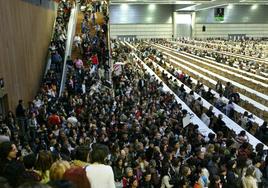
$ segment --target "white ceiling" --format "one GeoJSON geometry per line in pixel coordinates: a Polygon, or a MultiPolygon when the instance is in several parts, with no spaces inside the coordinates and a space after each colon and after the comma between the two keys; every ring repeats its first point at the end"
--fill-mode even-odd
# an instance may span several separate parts
{"type": "Polygon", "coordinates": [[[263,4],[268,5],[268,0],[111,0],[111,4],[120,4],[124,3],[133,4],[174,4],[178,5],[178,7],[177,11],[195,11],[218,7],[230,4],[241,4],[239,5],[248,4],[263,4]]]}

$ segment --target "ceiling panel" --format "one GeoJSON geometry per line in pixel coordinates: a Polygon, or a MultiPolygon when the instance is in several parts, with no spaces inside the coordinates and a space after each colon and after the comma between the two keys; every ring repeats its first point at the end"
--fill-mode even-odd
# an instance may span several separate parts
{"type": "Polygon", "coordinates": [[[192,4],[203,3],[207,3],[215,1],[216,0],[111,0],[111,3],[114,4],[121,3],[138,4],[152,4],[150,3],[159,4],[192,4]]]}
{"type": "Polygon", "coordinates": [[[196,11],[203,10],[211,8],[219,7],[230,4],[249,5],[257,4],[262,5],[260,4],[266,5],[268,4],[268,0],[111,0],[111,4],[121,4],[125,3],[132,4],[173,4],[177,6],[173,8],[177,11],[196,11]]]}

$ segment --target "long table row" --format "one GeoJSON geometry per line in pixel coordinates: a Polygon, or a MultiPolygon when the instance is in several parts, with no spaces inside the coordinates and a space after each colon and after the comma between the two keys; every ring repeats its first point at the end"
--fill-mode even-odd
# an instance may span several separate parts
{"type": "Polygon", "coordinates": [[[239,54],[235,54],[228,52],[224,51],[220,51],[220,52],[213,49],[201,47],[196,45],[192,45],[180,42],[173,42],[181,45],[186,45],[197,48],[202,49],[203,49],[213,52],[219,53],[225,55],[231,56],[237,58],[246,59],[244,60],[254,61],[258,63],[263,63],[268,65],[268,61],[266,60],[260,59],[262,58],[257,58],[249,56],[247,56],[239,54]]]}
{"type": "Polygon", "coordinates": [[[219,63],[213,58],[206,56],[205,58],[189,53],[182,51],[180,52],[185,55],[193,57],[202,61],[207,62],[213,64],[217,66],[219,66],[230,71],[232,71],[241,75],[247,76],[250,79],[254,82],[254,80],[257,80],[262,83],[268,83],[268,79],[264,76],[259,75],[243,70],[233,67],[229,66],[225,64],[219,63]]]}
{"type": "MultiPolygon", "coordinates": [[[[253,114],[253,116],[251,120],[254,124],[255,123],[259,126],[261,126],[263,124],[264,120],[260,118],[253,114]]],[[[240,114],[244,114],[244,112],[248,110],[246,110],[238,105],[234,103],[233,103],[235,111],[240,114]]],[[[211,91],[214,95],[214,97],[218,99],[221,96],[215,90],[211,89],[211,91]]],[[[167,66],[171,68],[171,69],[175,69],[177,71],[181,74],[183,72],[176,67],[167,64],[167,66]]],[[[179,65],[181,66],[185,69],[183,70],[187,69],[197,75],[198,75],[198,72],[194,71],[183,65],[179,65]]],[[[202,78],[208,79],[216,85],[216,81],[213,80],[206,77],[202,75],[202,78]]],[[[198,80],[197,80],[192,77],[191,78],[191,79],[195,85],[196,84],[198,83],[198,80]]],[[[226,104],[229,102],[229,101],[230,100],[223,96],[224,97],[222,97],[226,104]]],[[[204,84],[204,89],[207,90],[210,88],[204,84]]],[[[176,61],[170,60],[177,65],[179,64],[176,61]]],[[[164,58],[166,58],[165,56],[164,58]]]]}
{"type": "MultiPolygon", "coordinates": [[[[258,90],[268,93],[268,84],[262,81],[259,81],[237,73],[232,70],[229,70],[227,69],[229,66],[218,63],[210,62],[209,63],[203,60],[202,61],[198,58],[193,58],[187,55],[187,56],[183,53],[177,53],[178,55],[183,57],[184,58],[190,59],[198,62],[205,65],[213,68],[213,70],[222,72],[223,73],[228,75],[235,76],[232,78],[238,78],[246,84],[251,85],[253,88],[254,86],[256,90],[258,90]]],[[[264,81],[267,81],[266,77],[265,79],[264,77],[264,81]]],[[[168,47],[167,48],[174,50],[176,50],[168,47]]]]}
{"type": "MultiPolygon", "coordinates": [[[[164,85],[165,89],[167,90],[176,96],[176,100],[180,100],[180,103],[184,103],[183,104],[183,108],[188,109],[186,110],[192,113],[193,113],[195,118],[191,121],[194,121],[192,122],[199,125],[200,123],[200,128],[206,136],[211,130],[205,124],[205,123],[196,116],[185,103],[182,102],[178,96],[165,84],[164,85]],[[204,128],[207,127],[206,129],[204,128]]],[[[244,129],[242,128],[224,114],[220,111],[218,109],[214,108],[213,111],[215,114],[217,116],[221,114],[223,116],[223,120],[228,128],[231,130],[235,131],[236,134],[238,134],[244,129]]],[[[254,147],[259,143],[263,143],[257,139],[249,133],[247,132],[246,132],[249,139],[250,144],[254,147]]],[[[163,71],[171,77],[177,80],[176,78],[160,66],[158,65],[154,62],[152,62],[154,65],[162,71],[163,71]]],[[[203,103],[203,107],[207,109],[212,105],[204,99],[202,98],[203,103]]],[[[157,78],[161,80],[147,65],[143,62],[147,70],[151,72],[151,74],[157,76],[157,78]]],[[[133,50],[137,50],[137,49],[128,43],[126,42],[133,50]]],[[[187,92],[190,92],[191,89],[187,87],[185,88],[187,92]]],[[[200,97],[199,95],[195,93],[195,98],[199,98],[200,97]]],[[[141,61],[143,61],[141,59],[136,56],[138,55],[133,55],[137,58],[141,61]]],[[[265,144],[265,148],[267,148],[268,150],[268,148],[265,144]]]]}
{"type": "MultiPolygon", "coordinates": [[[[163,55],[164,54],[181,63],[179,64],[183,63],[187,65],[187,66],[190,66],[202,71],[219,79],[226,82],[230,82],[235,86],[241,89],[247,90],[248,91],[253,94],[259,94],[259,96],[261,96],[266,100],[268,96],[258,92],[239,83],[233,81],[229,79],[212,72],[206,69],[191,63],[191,62],[184,60],[176,56],[172,55],[166,52],[178,53],[179,52],[174,52],[174,50],[170,48],[159,45],[152,44],[152,46],[154,46],[163,51],[163,55]]],[[[248,101],[254,105],[256,107],[262,110],[264,110],[268,112],[268,107],[248,97],[247,97],[241,93],[239,93],[241,98],[242,99],[248,101]]],[[[194,60],[193,57],[192,59],[194,60]]],[[[189,68],[191,67],[187,67],[189,68]]]]}

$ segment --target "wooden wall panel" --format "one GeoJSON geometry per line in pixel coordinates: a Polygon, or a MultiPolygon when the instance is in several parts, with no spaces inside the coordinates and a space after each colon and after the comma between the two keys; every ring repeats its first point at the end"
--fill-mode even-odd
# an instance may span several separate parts
{"type": "Polygon", "coordinates": [[[3,77],[5,82],[5,89],[8,94],[9,102],[9,107],[13,112],[19,99],[23,99],[26,103],[34,98],[37,92],[38,91],[45,67],[48,49],[51,37],[52,29],[56,13],[55,10],[53,10],[34,5],[20,0],[0,0],[0,36],[1,40],[0,45],[0,78],[3,77]]]}

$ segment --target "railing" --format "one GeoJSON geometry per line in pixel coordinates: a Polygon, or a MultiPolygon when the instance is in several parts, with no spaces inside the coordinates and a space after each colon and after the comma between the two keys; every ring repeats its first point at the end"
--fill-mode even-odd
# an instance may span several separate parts
{"type": "MultiPolygon", "coordinates": [[[[50,68],[51,64],[51,55],[48,49],[47,60],[47,62],[44,74],[44,78],[45,77],[47,73],[50,68]]],[[[55,28],[57,20],[57,13],[56,11],[56,16],[54,22],[51,36],[51,40],[52,40],[55,32],[55,28]]],[[[58,4],[57,3],[55,4],[56,8],[55,10],[57,11],[58,9],[58,4]]]]}
{"type": "Polygon", "coordinates": [[[76,27],[77,17],[79,6],[79,4],[77,3],[74,8],[72,8],[70,17],[68,25],[67,38],[66,42],[66,46],[64,60],[62,76],[60,84],[60,88],[59,95],[60,97],[61,95],[64,90],[66,79],[67,72],[67,68],[66,63],[68,56],[71,56],[72,49],[72,45],[75,32],[76,27]]]}

